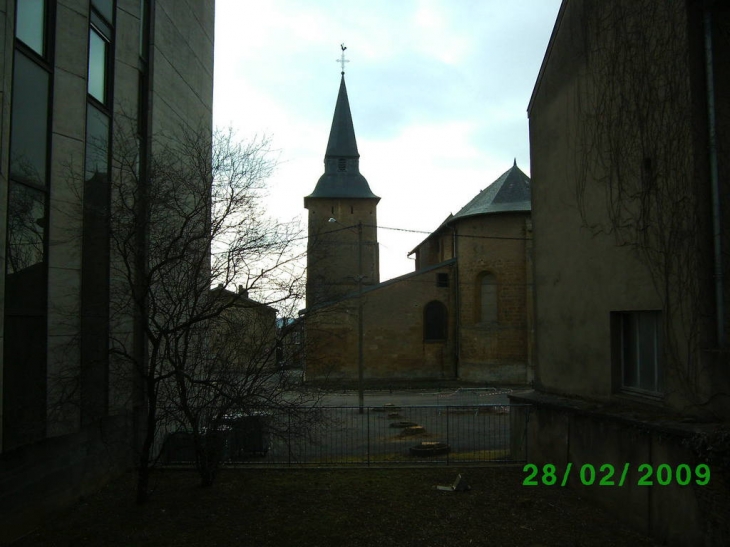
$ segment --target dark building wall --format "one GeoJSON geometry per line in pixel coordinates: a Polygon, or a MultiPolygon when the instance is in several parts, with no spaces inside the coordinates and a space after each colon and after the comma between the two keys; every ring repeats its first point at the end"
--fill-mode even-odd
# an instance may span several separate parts
{"type": "MultiPolygon", "coordinates": [[[[690,335],[688,316],[694,313],[704,333],[713,328],[706,320],[708,279],[704,276],[712,264],[709,240],[697,232],[697,242],[682,238],[681,225],[706,227],[710,182],[706,166],[708,161],[705,137],[706,113],[704,100],[696,93],[705,87],[696,78],[705,71],[691,64],[703,60],[695,55],[676,55],[674,50],[665,52],[670,59],[655,58],[655,65],[667,64],[663,76],[672,80],[673,96],[655,108],[643,104],[655,134],[651,146],[643,151],[636,142],[637,135],[623,133],[621,123],[630,123],[630,116],[619,116],[621,92],[607,93],[600,78],[601,57],[581,57],[583,29],[591,27],[592,10],[582,11],[586,3],[568,2],[531,102],[530,127],[532,169],[537,348],[540,386],[549,391],[607,398],[617,391],[616,348],[612,348],[611,313],[657,310],[668,327],[666,335],[675,341],[676,347],[666,346],[668,357],[663,403],[681,409],[689,395],[682,394],[688,360],[708,362],[698,347],[684,353],[690,335]],[[655,181],[668,196],[679,196],[671,187],[688,188],[686,206],[679,198],[656,209],[658,217],[648,220],[661,237],[644,243],[640,238],[641,211],[639,198],[615,206],[616,173],[620,171],[626,193],[642,187],[646,161],[656,172],[655,181]],[[680,250],[687,257],[685,277],[680,280],[659,261],[665,245],[673,246],[675,258],[680,250]],[[613,157],[589,143],[618,146],[622,156],[613,157]],[[617,228],[617,213],[633,222],[633,231],[617,228]],[[672,243],[665,235],[676,229],[678,238],[672,243]],[[612,109],[595,116],[596,108],[612,109]],[[667,223],[663,229],[656,229],[658,221],[667,223]],[[615,116],[614,124],[600,122],[615,116]],[[660,108],[665,114],[660,118],[654,111],[660,108]]],[[[675,22],[655,39],[669,38],[685,52],[696,50],[699,19],[678,5],[663,15],[675,22]]],[[[711,396],[712,382],[700,374],[693,381],[702,398],[711,396]]],[[[638,108],[639,99],[628,102],[638,108]]],[[[591,45],[597,52],[604,46],[591,45]]]]}
{"type": "MultiPolygon", "coordinates": [[[[0,141],[0,217],[7,218],[8,187],[41,188],[45,202],[29,226],[38,226],[43,257],[36,267],[40,272],[33,288],[19,287],[8,295],[8,288],[23,277],[6,273],[7,244],[6,222],[0,223],[0,344],[4,345],[0,362],[0,409],[3,416],[0,432],[0,544],[41,521],[49,511],[92,490],[130,465],[134,437],[131,384],[110,381],[107,354],[109,327],[108,295],[110,250],[103,229],[109,209],[107,185],[110,132],[139,122],[141,145],[147,135],[176,130],[182,121],[194,128],[210,128],[212,108],[213,39],[214,1],[124,0],[96,3],[101,9],[92,16],[89,0],[62,0],[48,3],[49,43],[43,58],[14,39],[15,0],[0,1],[0,68],[3,72],[0,94],[3,110],[0,141]],[[8,179],[12,136],[10,122],[23,94],[12,96],[19,52],[49,75],[48,125],[44,132],[48,151],[46,185],[8,179]],[[94,23],[96,46],[106,43],[105,91],[88,87],[90,26],[94,23]],[[18,354],[35,347],[33,386],[20,382],[18,354]],[[24,420],[20,435],[10,431],[10,416],[28,399],[38,411],[24,420]],[[34,316],[42,327],[33,329],[39,340],[30,341],[17,316],[34,316]],[[140,49],[141,16],[150,22],[151,35],[146,48],[140,49]],[[78,378],[80,390],[72,391],[63,379],[78,378]],[[6,305],[14,297],[13,310],[6,305]]],[[[118,325],[118,334],[132,331],[131,316],[118,325]]]]}
{"type": "MultiPolygon", "coordinates": [[[[529,106],[530,123],[536,339],[536,393],[514,401],[533,403],[527,438],[530,462],[554,464],[560,469],[604,462],[618,467],[628,463],[635,474],[640,464],[694,467],[712,459],[712,452],[697,448],[728,424],[727,348],[720,347],[715,326],[711,207],[711,188],[703,8],[710,8],[718,26],[728,22],[724,3],[593,2],[570,0],[564,2],[529,106]],[[640,380],[641,370],[651,371],[651,377],[640,380]]],[[[725,544],[728,540],[726,471],[720,460],[713,460],[711,489],[670,486],[637,487],[634,479],[628,487],[605,489],[573,483],[577,490],[612,510],[621,518],[669,545],[725,544]]],[[[716,66],[727,52],[727,42],[716,38],[713,44],[716,66]]],[[[718,124],[727,127],[727,108],[718,108],[718,124]]],[[[724,65],[717,84],[728,86],[724,65]]],[[[720,178],[728,172],[719,159],[720,178]]]]}

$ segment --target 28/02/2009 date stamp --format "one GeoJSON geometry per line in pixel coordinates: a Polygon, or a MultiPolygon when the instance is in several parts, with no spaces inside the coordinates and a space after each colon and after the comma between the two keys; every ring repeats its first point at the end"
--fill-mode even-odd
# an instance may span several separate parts
{"type": "MultiPolygon", "coordinates": [[[[589,486],[596,484],[600,486],[625,486],[632,465],[626,462],[617,472],[615,467],[611,464],[604,463],[597,469],[593,464],[584,464],[578,468],[571,461],[560,474],[554,464],[546,464],[542,466],[542,474],[536,464],[526,464],[522,471],[528,474],[523,481],[523,486],[537,486],[541,484],[547,486],[559,485],[563,487],[567,485],[571,473],[575,471],[582,485],[589,486]]],[[[638,466],[638,475],[635,485],[640,486],[651,486],[655,485],[666,486],[674,482],[682,487],[693,483],[702,486],[709,484],[711,475],[710,468],[707,464],[699,464],[692,469],[688,464],[681,464],[674,468],[667,464],[660,464],[655,469],[652,465],[644,463],[638,466]]],[[[633,479],[629,479],[629,483],[633,483],[633,479]]]]}

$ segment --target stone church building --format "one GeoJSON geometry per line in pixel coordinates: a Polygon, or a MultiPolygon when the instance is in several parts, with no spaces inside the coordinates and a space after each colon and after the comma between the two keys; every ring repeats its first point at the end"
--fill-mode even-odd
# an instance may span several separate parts
{"type": "Polygon", "coordinates": [[[309,222],[307,308],[303,313],[307,341],[306,380],[355,380],[361,373],[365,380],[458,379],[469,381],[524,385],[532,380],[531,353],[531,259],[530,180],[515,164],[455,214],[449,216],[408,255],[415,255],[416,270],[411,273],[380,283],[377,232],[377,206],[380,200],[359,170],[359,156],[343,73],[324,161],[325,171],[310,194],[303,199],[309,222]]]}

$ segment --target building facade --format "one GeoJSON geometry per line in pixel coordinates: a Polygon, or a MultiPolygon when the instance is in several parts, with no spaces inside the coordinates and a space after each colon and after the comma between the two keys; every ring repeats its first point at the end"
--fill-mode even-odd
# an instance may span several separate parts
{"type": "Polygon", "coordinates": [[[730,81],[727,63],[728,2],[563,1],[529,106],[534,237],[536,355],[535,393],[515,400],[534,404],[527,438],[534,463],[578,467],[584,464],[630,466],[629,482],[637,484],[640,465],[676,467],[710,462],[715,482],[704,490],[676,485],[592,490],[575,485],[639,529],[671,545],[716,545],[728,543],[727,490],[722,491],[728,451],[726,428],[730,413],[730,385],[728,340],[729,205],[730,81]]]}
{"type": "Polygon", "coordinates": [[[416,260],[416,271],[384,282],[379,282],[376,208],[379,200],[359,171],[359,157],[343,74],[325,158],[325,172],[310,195],[304,198],[309,213],[309,230],[306,329],[306,376],[308,380],[354,381],[360,377],[370,382],[457,379],[505,384],[524,384],[531,380],[529,311],[531,307],[530,250],[530,181],[516,164],[443,224],[412,251],[416,260]]]}
{"type": "MultiPolygon", "coordinates": [[[[196,129],[212,126],[214,1],[132,0],[7,0],[0,3],[3,34],[0,43],[1,97],[4,115],[0,124],[0,217],[8,220],[0,223],[0,344],[1,420],[0,431],[0,535],[3,539],[26,530],[51,509],[90,490],[131,461],[135,399],[128,389],[115,386],[109,374],[109,341],[118,325],[110,324],[110,263],[115,257],[109,241],[110,183],[115,175],[119,134],[125,133],[135,145],[135,170],[143,181],[152,151],[152,136],[186,125],[196,129]],[[61,379],[75,378],[73,385],[61,379]]],[[[124,327],[132,332],[139,326],[130,315],[124,327]]]]}
{"type": "Polygon", "coordinates": [[[530,197],[530,180],[514,162],[512,167],[476,196],[454,215],[449,215],[441,226],[410,252],[415,256],[417,272],[449,259],[455,259],[453,280],[443,279],[454,292],[456,349],[454,371],[459,379],[478,382],[486,381],[501,384],[526,384],[532,380],[531,350],[532,344],[532,289],[530,197]]]}

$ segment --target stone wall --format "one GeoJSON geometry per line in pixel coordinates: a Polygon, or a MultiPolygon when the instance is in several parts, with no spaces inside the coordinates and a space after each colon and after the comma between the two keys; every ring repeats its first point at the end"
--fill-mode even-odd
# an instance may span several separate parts
{"type": "Polygon", "coordinates": [[[460,347],[459,378],[472,381],[480,380],[497,383],[525,384],[528,380],[528,345],[527,300],[532,288],[528,284],[526,240],[529,215],[524,213],[505,213],[464,218],[456,221],[458,266],[459,270],[460,347]],[[496,287],[496,313],[482,318],[482,281],[485,275],[490,275],[496,287]]]}
{"type": "MultiPolygon", "coordinates": [[[[365,378],[390,379],[453,378],[455,359],[455,304],[452,291],[447,287],[437,287],[437,274],[453,275],[453,263],[394,279],[363,291],[363,357],[365,378]],[[424,341],[423,319],[424,307],[431,301],[441,301],[447,308],[448,328],[446,340],[441,342],[424,341]]],[[[358,297],[355,295],[329,307],[311,310],[306,323],[307,362],[306,375],[308,380],[339,379],[356,379],[358,375],[358,297]]]]}

